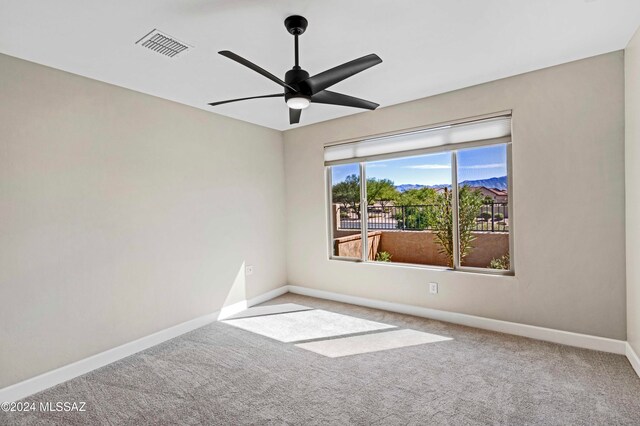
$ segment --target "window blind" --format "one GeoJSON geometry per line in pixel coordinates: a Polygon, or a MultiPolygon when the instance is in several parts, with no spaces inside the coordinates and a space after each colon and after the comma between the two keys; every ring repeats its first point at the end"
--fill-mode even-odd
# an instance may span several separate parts
{"type": "Polygon", "coordinates": [[[370,161],[412,155],[419,155],[440,150],[447,150],[465,147],[472,145],[481,145],[493,143],[506,143],[511,141],[511,116],[501,116],[492,118],[438,127],[390,136],[387,136],[325,146],[324,151],[324,157],[325,165],[341,164],[353,162],[370,161]]]}

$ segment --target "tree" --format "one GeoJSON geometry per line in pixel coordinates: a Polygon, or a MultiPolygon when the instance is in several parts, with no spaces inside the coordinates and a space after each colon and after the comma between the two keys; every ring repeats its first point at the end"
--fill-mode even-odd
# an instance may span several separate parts
{"type": "MultiPolygon", "coordinates": [[[[475,228],[477,217],[485,200],[481,192],[465,185],[459,189],[458,215],[459,251],[460,260],[464,259],[471,251],[473,247],[472,242],[476,239],[472,232],[475,228]]],[[[438,194],[436,201],[436,208],[434,209],[435,223],[435,240],[441,246],[439,252],[447,256],[449,265],[448,266],[453,267],[453,227],[452,192],[446,189],[443,194],[438,194]]]]}
{"type": "MultiPolygon", "coordinates": [[[[340,203],[344,208],[349,209],[354,212],[360,217],[360,176],[353,174],[346,177],[343,181],[333,185],[332,192],[333,202],[340,203]]],[[[372,205],[378,202],[384,208],[386,204],[396,199],[398,194],[393,181],[386,179],[381,179],[371,178],[367,180],[367,201],[368,205],[372,205]]]]}
{"type": "Polygon", "coordinates": [[[360,179],[358,175],[353,174],[346,177],[345,180],[332,186],[332,198],[334,202],[342,204],[343,208],[348,209],[356,213],[360,218],[360,179]]]}
{"type": "Polygon", "coordinates": [[[434,206],[437,195],[436,189],[424,187],[419,189],[410,189],[399,194],[396,201],[396,206],[402,206],[402,209],[396,209],[395,219],[398,221],[398,228],[402,229],[423,230],[433,226],[434,220],[434,206]]]}
{"type": "Polygon", "coordinates": [[[415,189],[411,189],[400,193],[397,197],[396,205],[402,206],[425,205],[434,204],[437,194],[436,189],[424,187],[426,188],[415,189]]]}
{"type": "Polygon", "coordinates": [[[387,203],[397,200],[398,192],[394,185],[394,182],[388,179],[383,179],[369,178],[367,181],[367,201],[368,205],[372,205],[378,202],[383,209],[387,203]]]}

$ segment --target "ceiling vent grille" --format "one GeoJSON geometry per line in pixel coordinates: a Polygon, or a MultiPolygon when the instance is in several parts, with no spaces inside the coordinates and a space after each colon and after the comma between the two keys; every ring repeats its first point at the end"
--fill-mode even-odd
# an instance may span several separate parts
{"type": "Polygon", "coordinates": [[[177,40],[173,37],[156,29],[155,28],[135,43],[138,44],[153,51],[166,56],[173,57],[188,50],[191,46],[177,40]]]}

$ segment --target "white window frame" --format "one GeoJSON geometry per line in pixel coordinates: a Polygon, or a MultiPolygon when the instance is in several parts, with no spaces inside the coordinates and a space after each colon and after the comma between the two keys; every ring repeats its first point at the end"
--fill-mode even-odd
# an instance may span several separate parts
{"type": "MultiPolygon", "coordinates": [[[[366,193],[366,163],[371,161],[365,158],[358,162],[360,174],[360,222],[362,249],[360,258],[334,256],[334,246],[333,229],[337,229],[333,212],[332,187],[332,176],[331,167],[340,164],[357,164],[353,161],[337,162],[331,165],[325,166],[327,211],[328,215],[328,249],[329,260],[335,260],[373,264],[397,267],[413,267],[451,271],[469,272],[493,275],[502,275],[511,276],[515,275],[514,263],[514,209],[512,161],[512,137],[507,139],[479,141],[421,149],[420,152],[412,152],[400,157],[394,156],[389,158],[399,158],[445,152],[449,152],[451,156],[452,213],[456,219],[459,211],[458,186],[458,174],[457,159],[458,151],[470,148],[500,145],[506,145],[507,176],[509,199],[508,203],[509,227],[509,244],[510,270],[505,270],[465,266],[461,265],[459,249],[459,219],[453,220],[453,231],[454,263],[453,268],[428,265],[393,262],[377,262],[368,260],[368,210],[366,193]]],[[[386,134],[385,136],[400,135],[408,131],[391,134],[386,134]]],[[[505,115],[504,111],[498,114],[505,115]]]]}

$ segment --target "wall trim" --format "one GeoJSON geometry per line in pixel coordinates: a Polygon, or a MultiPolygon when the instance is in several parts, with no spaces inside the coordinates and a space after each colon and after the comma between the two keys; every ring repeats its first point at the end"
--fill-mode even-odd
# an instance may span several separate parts
{"type": "Polygon", "coordinates": [[[635,371],[638,376],[640,377],[640,357],[634,350],[631,345],[627,342],[626,345],[626,355],[631,365],[635,371]]]}
{"type": "Polygon", "coordinates": [[[283,286],[257,296],[252,298],[248,300],[248,307],[263,303],[270,300],[282,295],[286,294],[289,290],[289,285],[283,285],[283,286]]]}
{"type": "Polygon", "coordinates": [[[236,314],[248,308],[248,300],[244,300],[227,306],[222,307],[219,311],[217,311],[218,314],[216,319],[219,321],[236,314]]]}
{"type": "Polygon", "coordinates": [[[570,346],[623,355],[627,354],[627,342],[619,340],[577,333],[535,326],[446,311],[373,299],[347,295],[304,287],[288,285],[289,292],[297,294],[394,312],[422,317],[462,325],[498,332],[521,336],[570,346]]]}
{"type": "Polygon", "coordinates": [[[10,402],[19,400],[56,385],[67,381],[161,343],[239,312],[250,306],[262,303],[287,292],[289,287],[285,285],[250,299],[246,300],[224,307],[220,310],[179,324],[97,354],[6,387],[0,390],[0,402],[10,402]]]}

